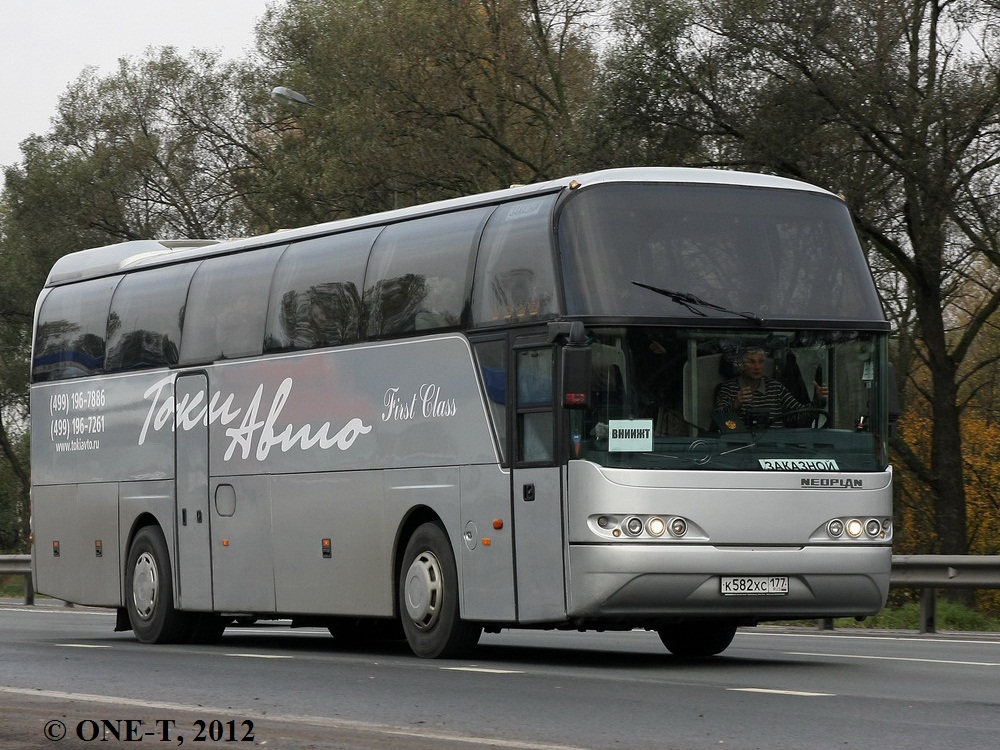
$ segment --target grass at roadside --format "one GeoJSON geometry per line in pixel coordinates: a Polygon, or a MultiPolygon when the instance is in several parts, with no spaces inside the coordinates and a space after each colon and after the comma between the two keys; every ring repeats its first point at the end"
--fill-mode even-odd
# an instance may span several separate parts
{"type": "Polygon", "coordinates": [[[7,598],[23,598],[25,591],[25,581],[24,576],[18,575],[12,575],[10,576],[0,576],[0,597],[7,598]]]}
{"type": "MultiPolygon", "coordinates": [[[[1000,617],[993,616],[944,599],[938,599],[936,611],[936,627],[938,631],[1000,632],[1000,617]]],[[[858,622],[853,618],[834,618],[834,628],[863,629],[920,630],[920,611],[918,603],[912,602],[896,606],[887,607],[875,615],[858,622]]],[[[798,625],[812,624],[813,621],[783,621],[769,624],[798,625]]]]}
{"type": "MultiPolygon", "coordinates": [[[[1000,632],[1000,618],[968,608],[960,604],[939,598],[936,609],[936,626],[938,630],[989,632],[1000,632]]],[[[897,607],[885,608],[875,616],[858,623],[852,618],[837,618],[834,622],[836,628],[842,627],[898,629],[919,630],[920,616],[919,603],[907,603],[897,607]]]]}

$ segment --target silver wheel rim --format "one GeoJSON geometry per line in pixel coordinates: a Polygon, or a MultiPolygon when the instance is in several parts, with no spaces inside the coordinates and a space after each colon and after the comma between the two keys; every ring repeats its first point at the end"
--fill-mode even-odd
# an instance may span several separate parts
{"type": "Polygon", "coordinates": [[[143,552],[137,560],[134,568],[132,584],[132,598],[136,613],[143,619],[147,619],[152,616],[157,602],[158,578],[158,573],[155,560],[149,552],[143,552]]]}
{"type": "Polygon", "coordinates": [[[437,557],[428,550],[416,556],[409,568],[404,579],[404,597],[406,610],[410,620],[418,630],[425,631],[433,628],[439,619],[444,591],[442,570],[437,557]]]}

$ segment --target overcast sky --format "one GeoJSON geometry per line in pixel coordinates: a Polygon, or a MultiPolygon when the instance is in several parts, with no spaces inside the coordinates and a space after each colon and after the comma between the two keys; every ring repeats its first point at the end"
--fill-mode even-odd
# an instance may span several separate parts
{"type": "Polygon", "coordinates": [[[47,133],[60,96],[87,66],[95,66],[104,73],[113,73],[120,57],[140,57],[147,47],[175,46],[185,55],[193,48],[215,49],[228,58],[240,58],[252,50],[254,27],[268,6],[281,0],[0,0],[0,153],[0,166],[20,161],[19,143],[31,134],[47,133]]]}

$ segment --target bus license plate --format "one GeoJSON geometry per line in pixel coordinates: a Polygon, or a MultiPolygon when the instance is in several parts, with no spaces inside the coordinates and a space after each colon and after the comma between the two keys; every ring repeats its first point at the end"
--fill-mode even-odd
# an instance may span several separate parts
{"type": "Polygon", "coordinates": [[[788,578],[783,576],[757,577],[747,576],[721,577],[721,595],[732,596],[777,595],[786,595],[788,591],[788,578]]]}

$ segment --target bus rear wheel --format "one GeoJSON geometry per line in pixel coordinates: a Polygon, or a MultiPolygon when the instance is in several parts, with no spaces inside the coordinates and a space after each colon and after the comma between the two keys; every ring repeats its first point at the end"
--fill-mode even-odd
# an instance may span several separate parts
{"type": "Polygon", "coordinates": [[[174,608],[171,571],[168,550],[162,531],[156,526],[147,526],[137,532],[128,555],[124,588],[129,621],[138,640],[147,643],[171,643],[185,640],[191,634],[190,617],[174,608]]]}
{"type": "Polygon", "coordinates": [[[707,657],[716,655],[724,651],[731,644],[736,632],[736,625],[725,623],[701,622],[691,622],[666,626],[657,631],[663,645],[673,654],[680,657],[707,657]]]}
{"type": "Polygon", "coordinates": [[[407,642],[416,655],[427,658],[451,658],[460,656],[475,648],[482,631],[481,626],[461,620],[460,615],[457,570],[453,552],[444,529],[438,523],[425,523],[416,529],[406,547],[400,572],[398,591],[400,617],[407,642]]]}

